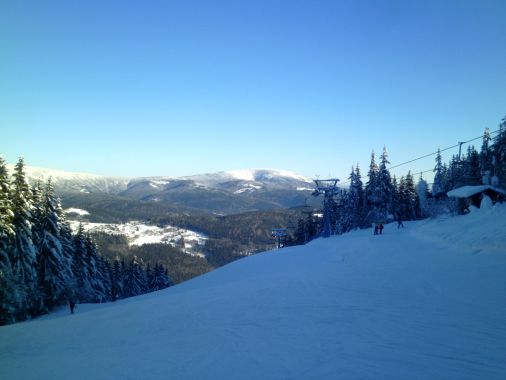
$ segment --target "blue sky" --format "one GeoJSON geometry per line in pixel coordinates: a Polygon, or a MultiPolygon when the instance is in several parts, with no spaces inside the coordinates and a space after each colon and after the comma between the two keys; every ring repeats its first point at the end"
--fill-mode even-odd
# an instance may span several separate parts
{"type": "MultiPolygon", "coordinates": [[[[379,153],[386,144],[393,165],[480,135],[486,126],[495,131],[506,110],[506,1],[285,1],[19,1],[3,2],[0,6],[0,151],[9,163],[22,154],[29,165],[118,176],[183,175],[242,168],[279,168],[310,176],[347,178],[351,165],[359,162],[365,175],[372,149],[379,153]]],[[[433,168],[433,157],[395,170],[396,175],[433,168]]]]}

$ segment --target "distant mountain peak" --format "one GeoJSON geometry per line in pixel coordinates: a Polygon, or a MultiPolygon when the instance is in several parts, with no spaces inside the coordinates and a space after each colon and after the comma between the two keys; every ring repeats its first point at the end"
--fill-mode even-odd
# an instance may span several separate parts
{"type": "Polygon", "coordinates": [[[238,169],[236,170],[225,171],[224,173],[228,174],[234,178],[241,180],[248,181],[260,181],[277,177],[283,177],[300,181],[305,182],[313,182],[308,178],[303,176],[292,172],[275,169],[238,169]]]}

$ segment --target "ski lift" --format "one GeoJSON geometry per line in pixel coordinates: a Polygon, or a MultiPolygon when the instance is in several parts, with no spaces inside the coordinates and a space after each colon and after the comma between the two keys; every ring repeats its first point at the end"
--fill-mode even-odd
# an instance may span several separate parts
{"type": "Polygon", "coordinates": [[[286,228],[273,228],[272,231],[271,235],[272,237],[277,239],[277,247],[278,249],[282,247],[282,245],[281,240],[286,238],[287,234],[286,228]]]}
{"type": "Polygon", "coordinates": [[[331,233],[330,216],[331,211],[329,205],[330,204],[329,200],[339,192],[337,185],[339,179],[335,178],[329,179],[315,179],[314,181],[316,186],[312,196],[324,195],[324,226],[322,236],[325,238],[330,237],[331,233]]]}

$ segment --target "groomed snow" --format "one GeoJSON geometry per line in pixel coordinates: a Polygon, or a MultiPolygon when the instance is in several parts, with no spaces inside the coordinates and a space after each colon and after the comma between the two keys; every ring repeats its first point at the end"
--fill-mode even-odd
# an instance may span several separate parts
{"type": "Polygon", "coordinates": [[[383,235],[374,237],[370,229],[327,239],[318,239],[305,246],[286,248],[248,257],[187,282],[156,293],[103,305],[78,305],[76,314],[70,316],[66,308],[33,321],[0,328],[0,379],[11,379],[284,379],[506,379],[506,205],[497,205],[485,210],[473,209],[469,215],[406,223],[405,229],[397,229],[395,224],[386,225],[383,235]]]}

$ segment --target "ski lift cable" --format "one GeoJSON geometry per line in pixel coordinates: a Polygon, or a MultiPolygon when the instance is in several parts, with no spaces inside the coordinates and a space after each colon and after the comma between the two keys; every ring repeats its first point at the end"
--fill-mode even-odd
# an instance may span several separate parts
{"type": "MultiPolygon", "coordinates": [[[[387,169],[393,169],[421,159],[429,157],[438,153],[438,151],[413,159],[390,167],[387,169]]],[[[460,142],[455,145],[442,149],[439,150],[439,152],[443,152],[457,147],[464,144],[483,138],[483,135],[481,135],[477,137],[466,141],[460,142]]],[[[501,130],[499,128],[498,130],[491,132],[488,133],[491,135],[497,133],[501,130]]]]}
{"type": "MultiPolygon", "coordinates": [[[[389,170],[414,162],[437,154],[439,152],[437,151],[432,153],[424,155],[414,159],[398,164],[391,166],[387,168],[389,170]]],[[[449,147],[447,147],[443,149],[439,149],[440,153],[460,146],[461,145],[483,138],[483,133],[482,135],[466,141],[460,142],[456,144],[449,147]]],[[[489,136],[500,132],[501,130],[500,129],[493,131],[489,132],[489,136]]],[[[420,174],[432,171],[432,169],[428,170],[426,170],[422,172],[418,172],[414,174],[420,174]]],[[[339,183],[342,185],[347,184],[351,182],[352,181],[348,180],[344,182],[339,183]]]]}

